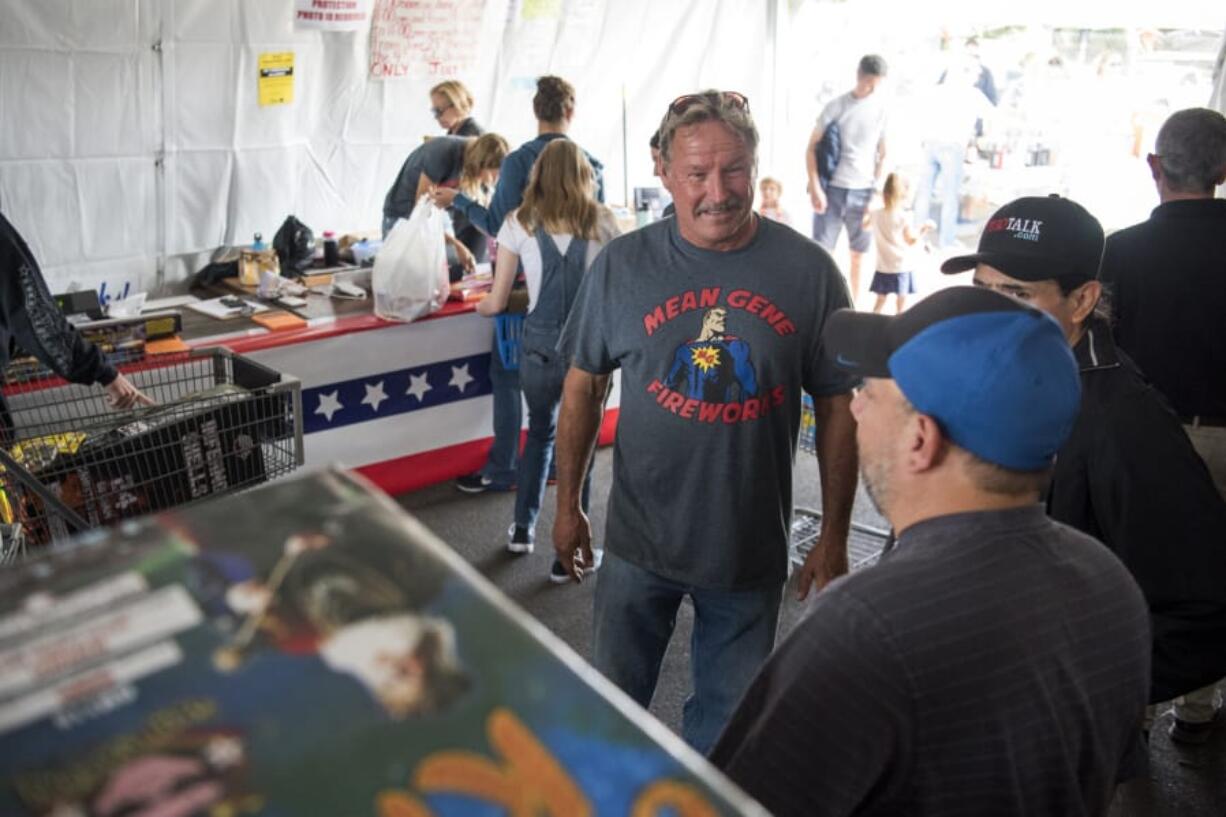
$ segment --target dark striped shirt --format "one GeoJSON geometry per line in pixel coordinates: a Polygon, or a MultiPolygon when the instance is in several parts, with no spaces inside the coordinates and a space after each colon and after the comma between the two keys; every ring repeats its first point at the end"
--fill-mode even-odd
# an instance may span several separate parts
{"type": "Polygon", "coordinates": [[[1149,685],[1149,627],[1145,600],[1121,562],[1096,540],[1050,520],[1039,505],[1011,510],[957,514],[924,521],[904,531],[896,548],[879,565],[839,581],[819,594],[810,613],[774,653],[746,695],[713,752],[713,762],[776,815],[1088,815],[1106,812],[1124,756],[1136,739],[1149,685]]]}

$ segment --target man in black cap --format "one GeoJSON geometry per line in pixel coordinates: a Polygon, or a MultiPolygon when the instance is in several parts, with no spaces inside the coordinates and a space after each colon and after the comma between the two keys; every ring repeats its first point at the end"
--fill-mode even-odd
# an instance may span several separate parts
{"type": "Polygon", "coordinates": [[[1131,360],[1114,346],[1102,298],[1102,285],[1096,278],[1104,243],[1103,228],[1089,212],[1072,201],[1054,196],[1023,198],[1005,205],[989,220],[976,253],[947,260],[941,269],[949,274],[974,269],[974,285],[997,290],[1044,310],[1059,322],[1081,370],[1082,400],[1078,421],[1058,457],[1047,499],[1048,514],[1101,540],[1124,561],[1143,590],[1149,605],[1154,639],[1151,703],[1175,701],[1171,739],[1185,743],[1201,743],[1208,737],[1215,713],[1215,683],[1226,674],[1226,506],[1179,422],[1159,393],[1146,383],[1131,360]]]}
{"type": "Polygon", "coordinates": [[[829,320],[823,339],[839,364],[865,379],[853,402],[862,478],[871,496],[898,535],[897,545],[876,566],[831,583],[754,681],[710,758],[775,815],[926,814],[1104,814],[1126,753],[1135,746],[1149,680],[1149,636],[1144,598],[1120,561],[1092,538],[1047,518],[1039,499],[1054,457],[1075,421],[1080,397],[1076,366],[1058,325],[1041,312],[990,290],[957,287],[938,292],[896,318],[841,310],[829,320]]]}

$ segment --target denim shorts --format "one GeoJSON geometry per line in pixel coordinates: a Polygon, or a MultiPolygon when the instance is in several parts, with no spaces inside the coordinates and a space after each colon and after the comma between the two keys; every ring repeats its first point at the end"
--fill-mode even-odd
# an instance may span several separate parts
{"type": "Polygon", "coordinates": [[[827,190],[827,206],[824,213],[814,213],[813,224],[813,238],[829,251],[833,251],[837,243],[841,227],[847,226],[850,249],[855,252],[864,253],[871,247],[872,235],[870,230],[864,226],[864,216],[870,204],[873,193],[873,188],[851,189],[830,186],[827,190]]]}

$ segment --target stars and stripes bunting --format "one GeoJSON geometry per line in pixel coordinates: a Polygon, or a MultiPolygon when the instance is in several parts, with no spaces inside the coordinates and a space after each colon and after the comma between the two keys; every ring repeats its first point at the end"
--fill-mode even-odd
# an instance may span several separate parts
{"type": "Polygon", "coordinates": [[[489,373],[490,353],[485,353],[376,374],[304,389],[302,397],[304,434],[309,434],[487,395],[492,391],[489,373]]]}

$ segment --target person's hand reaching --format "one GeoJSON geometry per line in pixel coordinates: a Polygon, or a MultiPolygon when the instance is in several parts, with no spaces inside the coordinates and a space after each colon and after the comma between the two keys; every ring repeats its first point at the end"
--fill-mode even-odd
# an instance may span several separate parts
{"type": "Polygon", "coordinates": [[[155,402],[134,386],[123,374],[119,374],[112,382],[104,387],[107,394],[107,403],[116,410],[125,410],[140,406],[153,406],[155,402]]]}

